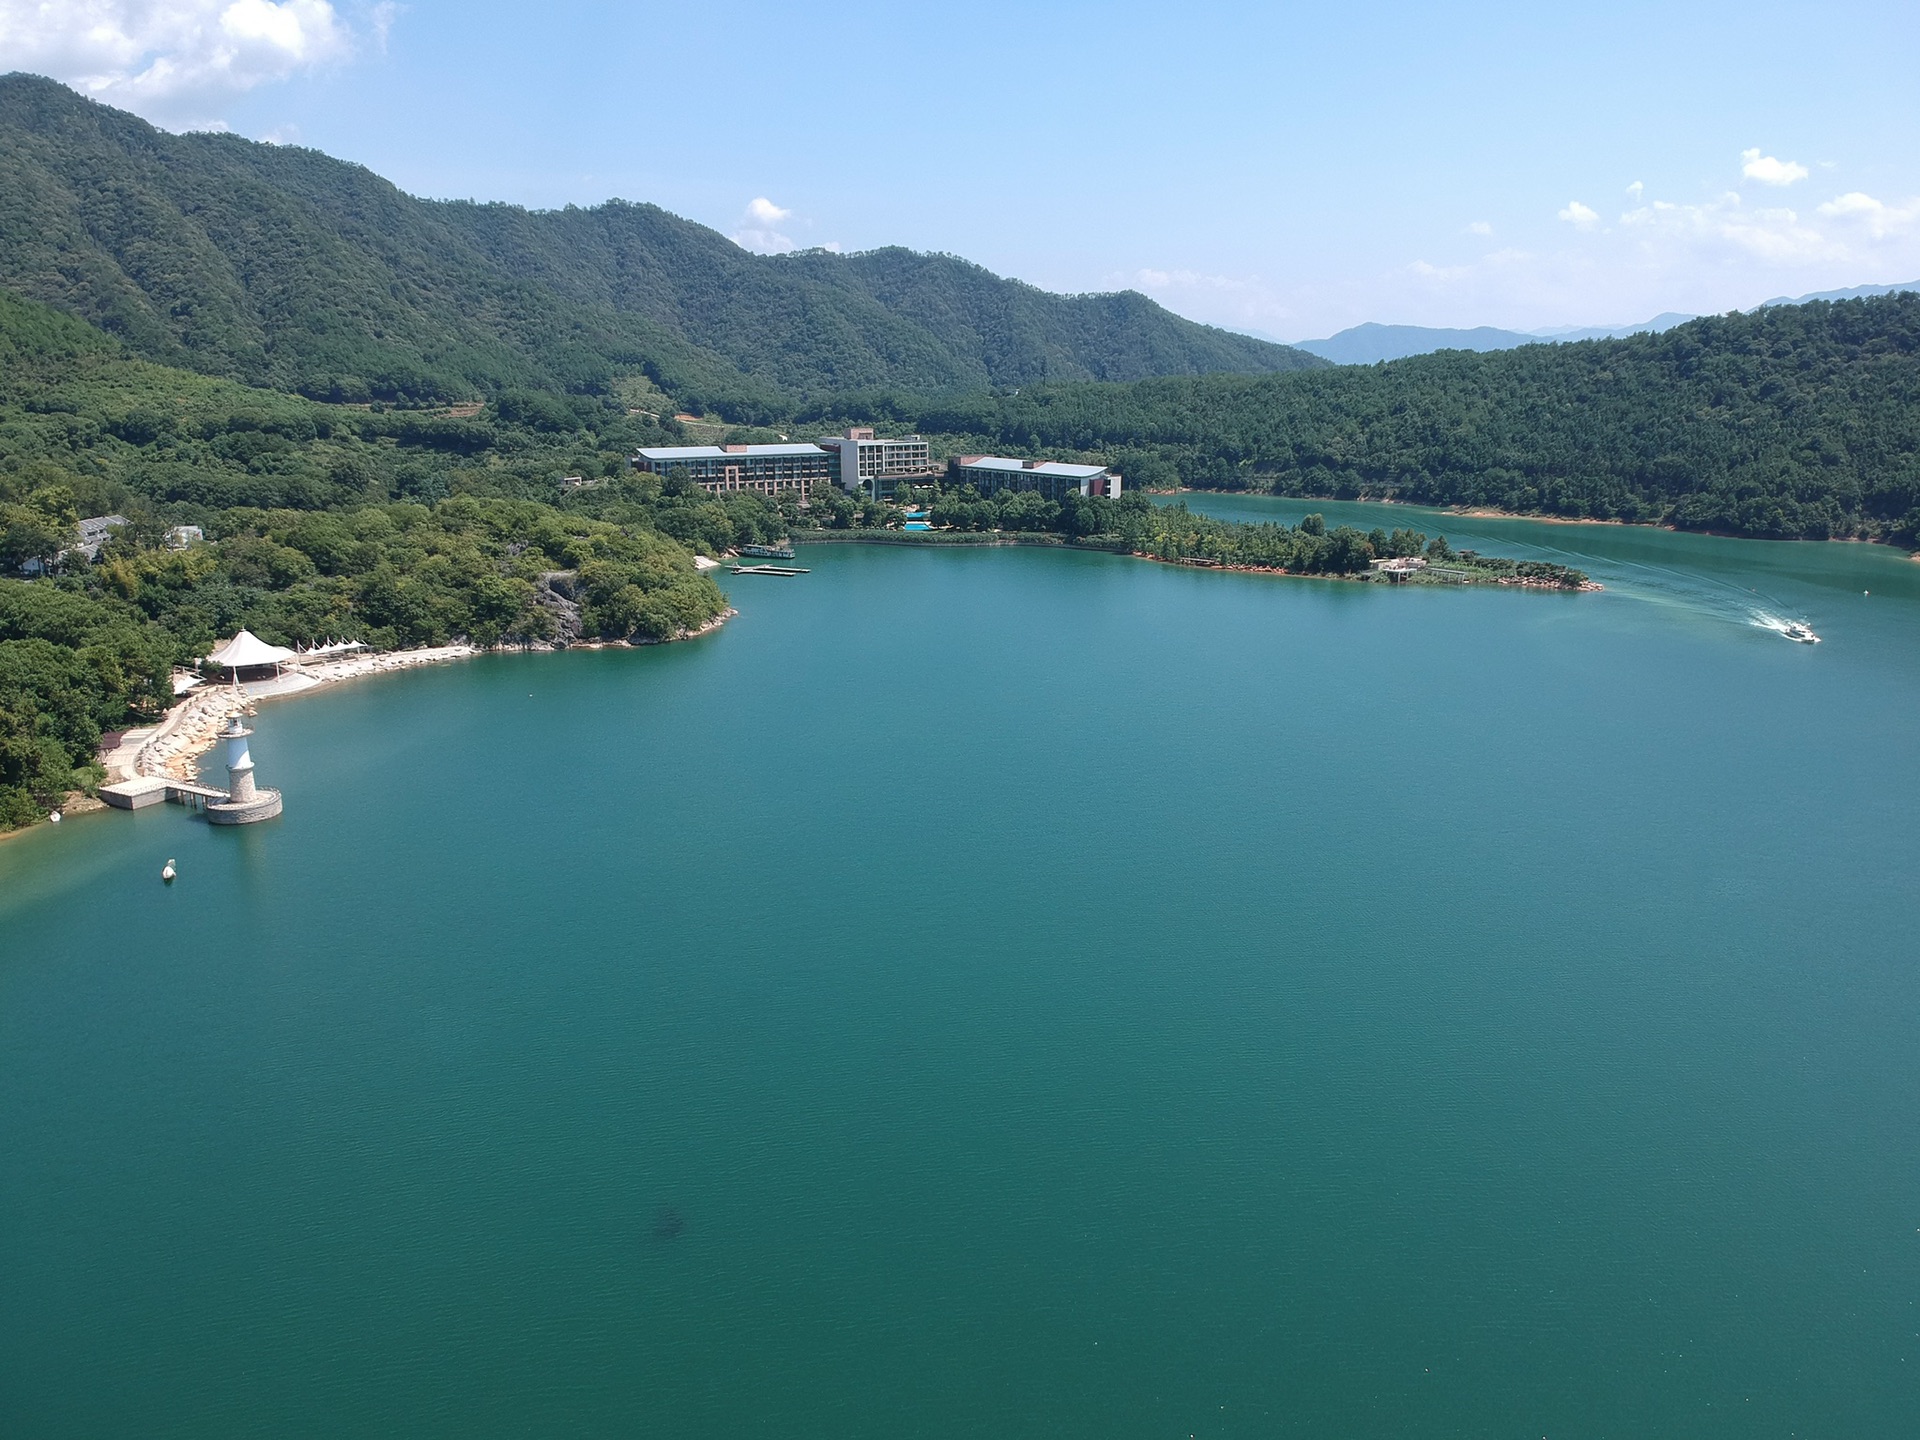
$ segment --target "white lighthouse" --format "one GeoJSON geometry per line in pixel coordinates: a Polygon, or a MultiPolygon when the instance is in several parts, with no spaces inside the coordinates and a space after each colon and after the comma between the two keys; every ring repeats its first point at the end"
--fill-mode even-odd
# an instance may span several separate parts
{"type": "Polygon", "coordinates": [[[254,768],[247,741],[252,732],[235,713],[217,737],[225,746],[229,783],[225,800],[209,802],[206,807],[207,820],[216,824],[245,824],[274,817],[282,812],[282,800],[279,790],[258,788],[254,779],[254,768]]]}

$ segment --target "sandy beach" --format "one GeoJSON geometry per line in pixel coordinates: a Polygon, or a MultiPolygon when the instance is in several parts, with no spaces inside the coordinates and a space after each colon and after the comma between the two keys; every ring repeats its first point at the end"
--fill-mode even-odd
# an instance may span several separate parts
{"type": "MultiPolygon", "coordinates": [[[[141,776],[190,780],[197,777],[197,759],[213,747],[218,733],[231,716],[253,714],[261,701],[290,698],[354,679],[472,658],[490,652],[465,643],[345,656],[305,663],[296,660],[283,666],[279,674],[267,680],[203,686],[175,705],[157,725],[125,732],[117,747],[100,755],[109,782],[141,776]]],[[[714,619],[670,641],[639,640],[584,643],[573,648],[599,648],[670,643],[711,633],[739,613],[730,607],[714,619]]],[[[539,644],[531,649],[545,653],[557,647],[539,644]]],[[[496,653],[516,652],[521,647],[501,646],[496,653]]]]}

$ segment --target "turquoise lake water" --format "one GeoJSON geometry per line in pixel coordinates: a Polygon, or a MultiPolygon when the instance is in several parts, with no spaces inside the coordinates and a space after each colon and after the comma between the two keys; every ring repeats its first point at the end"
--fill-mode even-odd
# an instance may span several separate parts
{"type": "Polygon", "coordinates": [[[1763,543],[1316,503],[1189,497],[1210,512],[1412,525],[1488,551],[1567,559],[1609,586],[1601,595],[1382,587],[1189,571],[1092,553],[807,546],[805,577],[730,579],[740,616],[715,636],[676,647],[482,659],[263,706],[252,751],[286,816],[236,833],[173,808],[81,817],[0,845],[0,1428],[7,1436],[1848,1437],[1920,1435],[1920,969],[1911,935],[1920,862],[1920,566],[1883,547],[1763,543]],[[1826,643],[1793,646],[1754,617],[1809,618],[1826,643]]]}

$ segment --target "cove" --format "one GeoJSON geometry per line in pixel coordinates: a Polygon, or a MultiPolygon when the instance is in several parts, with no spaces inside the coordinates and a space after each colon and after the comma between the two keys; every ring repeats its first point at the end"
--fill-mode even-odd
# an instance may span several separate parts
{"type": "Polygon", "coordinates": [[[1599,596],[1408,588],[1208,573],[1065,550],[806,547],[807,577],[733,579],[738,619],[688,645],[475,660],[262,707],[252,749],[286,816],[228,834],[166,807],[45,826],[0,850],[0,1418],[18,1435],[328,1435],[1261,1436],[1906,1434],[1920,1427],[1912,1299],[1920,1272],[1920,987],[1907,931],[1919,858],[1920,569],[1895,552],[1227,497],[1186,497],[1196,508],[1415,527],[1504,554],[1554,550],[1609,586],[1599,596]],[[1827,643],[1794,647],[1750,622],[1765,607],[1811,616],[1827,643]]]}

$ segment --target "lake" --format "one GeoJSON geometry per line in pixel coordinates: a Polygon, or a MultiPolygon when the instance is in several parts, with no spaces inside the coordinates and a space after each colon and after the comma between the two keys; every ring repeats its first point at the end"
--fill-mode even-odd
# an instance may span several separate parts
{"type": "Polygon", "coordinates": [[[1752,542],[1316,502],[1192,496],[1209,513],[1443,530],[1456,545],[1579,565],[1609,588],[1597,595],[1374,585],[1202,572],[1077,551],[806,546],[802,578],[729,577],[740,616],[714,636],[674,647],[487,658],[263,705],[252,744],[261,782],[285,791],[283,819],[231,832],[172,807],[77,817],[0,845],[0,1431],[17,1436],[310,1436],[1853,1437],[1920,1434],[1920,972],[1910,932],[1920,860],[1920,566],[1883,547],[1752,542]],[[1766,617],[1809,618],[1826,643],[1788,644],[1766,617]]]}

